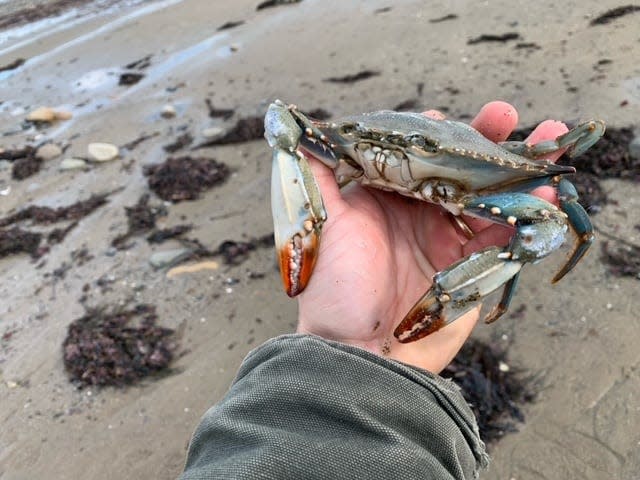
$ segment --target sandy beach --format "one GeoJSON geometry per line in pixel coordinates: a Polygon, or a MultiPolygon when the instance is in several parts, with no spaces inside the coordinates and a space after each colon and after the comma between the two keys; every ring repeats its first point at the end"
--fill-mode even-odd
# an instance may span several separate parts
{"type": "MultiPolygon", "coordinates": [[[[272,247],[264,240],[273,232],[270,208],[271,153],[264,139],[211,146],[211,138],[233,129],[239,120],[261,116],[276,97],[308,111],[322,109],[333,117],[406,105],[417,111],[438,108],[452,118],[467,121],[488,101],[501,98],[518,108],[522,126],[550,118],[571,122],[603,118],[609,126],[640,128],[640,12],[633,11],[597,25],[591,21],[619,4],[611,1],[555,2],[455,2],[313,0],[257,10],[258,1],[157,0],[151,1],[76,3],[56,14],[0,28],[0,68],[0,87],[0,150],[7,151],[53,143],[62,151],[39,164],[40,171],[19,180],[12,175],[12,161],[0,160],[0,219],[32,205],[58,208],[105,193],[107,202],[81,218],[49,225],[21,224],[47,236],[53,228],[70,228],[61,241],[43,240],[34,252],[0,257],[0,479],[138,478],[171,480],[180,473],[191,434],[205,410],[224,395],[245,355],[265,340],[295,330],[296,303],[283,293],[272,247]],[[70,382],[63,363],[63,346],[69,325],[92,308],[155,305],[158,326],[175,329],[175,352],[169,371],[126,388],[78,387],[70,382]],[[192,200],[170,202],[150,191],[144,167],[163,163],[169,156],[213,159],[228,166],[229,176],[192,200]],[[247,248],[230,262],[213,254],[201,271],[169,272],[150,263],[159,253],[186,248],[182,238],[197,239],[199,246],[213,251],[227,240],[247,248]],[[151,244],[144,234],[132,234],[123,249],[112,242],[129,229],[126,211],[148,193],[158,230],[189,224],[187,235],[151,244]],[[98,141],[119,147],[118,159],[88,162],[88,146],[98,141]],[[64,116],[44,124],[24,121],[31,112],[45,105],[64,116]],[[62,169],[63,161],[76,158],[87,163],[76,169],[62,169]],[[371,73],[355,82],[328,81],[362,72],[371,73]]],[[[509,345],[509,363],[540,380],[537,400],[523,409],[527,420],[493,447],[491,465],[482,478],[505,480],[563,479],[640,479],[640,331],[638,278],[613,276],[601,259],[601,233],[591,252],[562,283],[549,284],[563,257],[562,253],[524,270],[512,313],[491,326],[479,325],[474,335],[509,345]]],[[[610,200],[591,216],[598,231],[640,246],[640,195],[637,180],[599,179],[610,200]]],[[[39,2],[0,2],[0,17],[39,2]]]]}

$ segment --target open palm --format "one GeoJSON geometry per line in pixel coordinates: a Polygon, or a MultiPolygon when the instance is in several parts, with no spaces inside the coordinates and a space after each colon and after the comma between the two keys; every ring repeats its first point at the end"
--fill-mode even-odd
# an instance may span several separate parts
{"type": "MultiPolygon", "coordinates": [[[[312,166],[320,187],[328,215],[323,231],[318,260],[312,277],[306,289],[299,297],[299,331],[350,344],[438,373],[451,361],[471,332],[480,315],[477,309],[466,314],[450,325],[416,343],[400,344],[393,336],[393,330],[413,305],[430,286],[434,274],[461,258],[488,245],[506,245],[512,232],[505,227],[474,219],[466,220],[476,234],[469,242],[458,230],[449,214],[439,206],[407,198],[397,194],[351,184],[339,191],[332,170],[312,159],[312,166]]],[[[503,102],[491,102],[481,110],[472,125],[492,141],[504,141],[518,122],[514,108],[503,102]]],[[[546,121],[540,125],[528,140],[532,143],[554,138],[568,130],[561,122],[546,121]]],[[[556,193],[547,187],[535,192],[553,202],[556,193]]],[[[436,119],[438,112],[425,112],[436,119]]],[[[550,159],[555,160],[560,155],[557,151],[550,159]]]]}

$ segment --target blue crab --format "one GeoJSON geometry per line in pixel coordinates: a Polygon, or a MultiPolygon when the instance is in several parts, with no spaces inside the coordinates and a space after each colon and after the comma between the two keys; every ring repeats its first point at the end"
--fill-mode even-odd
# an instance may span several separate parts
{"type": "Polygon", "coordinates": [[[463,214],[514,227],[515,233],[507,247],[489,247],[468,256],[434,275],[432,285],[407,314],[395,330],[394,335],[402,343],[418,340],[450,323],[477,305],[490,293],[502,287],[503,293],[498,303],[485,318],[486,323],[493,322],[507,310],[514,293],[522,265],[539,261],[560,247],[570,227],[577,239],[568,260],[552,280],[554,284],[573,268],[586,252],[594,239],[593,228],[586,212],[579,204],[576,189],[564,176],[575,172],[574,167],[558,165],[538,158],[563,148],[569,156],[577,156],[592,146],[604,134],[605,126],[601,120],[588,121],[555,139],[532,145],[522,142],[493,143],[467,124],[448,120],[433,120],[421,114],[381,111],[325,122],[309,119],[294,106],[275,101],[268,109],[265,119],[265,137],[273,150],[272,183],[272,206],[276,244],[283,284],[288,295],[295,296],[302,292],[311,276],[318,253],[322,226],[327,217],[320,192],[307,160],[310,154],[332,168],[339,183],[358,182],[363,185],[393,191],[406,196],[440,205],[453,214],[462,231],[472,237],[472,232],[463,219],[463,214]],[[558,189],[559,207],[528,193],[540,185],[551,185],[558,189]]]}

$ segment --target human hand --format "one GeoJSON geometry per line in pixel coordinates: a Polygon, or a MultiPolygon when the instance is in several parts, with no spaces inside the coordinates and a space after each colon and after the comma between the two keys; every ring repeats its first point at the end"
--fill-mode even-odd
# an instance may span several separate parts
{"type": "MultiPolygon", "coordinates": [[[[308,333],[360,347],[378,354],[438,373],[449,364],[470,334],[479,317],[479,309],[472,310],[449,325],[417,342],[400,344],[393,335],[393,330],[414,304],[431,285],[433,275],[466,255],[490,245],[506,245],[513,233],[512,229],[477,219],[465,217],[465,221],[476,234],[470,241],[460,234],[449,213],[437,205],[410,199],[395,193],[363,187],[353,182],[341,190],[337,186],[333,172],[314,158],[309,160],[321,190],[328,216],[324,226],[318,259],[312,276],[306,288],[299,296],[299,333],[308,333]]],[[[517,111],[505,102],[491,102],[483,107],[471,125],[493,142],[505,141],[518,122],[517,111]]],[[[548,120],[540,124],[526,141],[532,143],[554,139],[568,130],[563,123],[548,120]]],[[[555,189],[542,187],[533,192],[549,201],[557,203],[555,189]]],[[[428,111],[423,114],[436,119],[444,118],[440,112],[428,111]]],[[[556,152],[546,158],[555,161],[563,152],[556,152]]]]}

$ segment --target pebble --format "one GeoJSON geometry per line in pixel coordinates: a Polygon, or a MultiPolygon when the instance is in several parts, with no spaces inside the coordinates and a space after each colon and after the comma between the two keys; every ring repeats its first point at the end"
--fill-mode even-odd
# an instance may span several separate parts
{"type": "Polygon", "coordinates": [[[38,148],[36,152],[36,157],[44,161],[48,161],[53,159],[59,156],[63,153],[61,147],[54,143],[47,143],[38,148]]]}
{"type": "Polygon", "coordinates": [[[186,273],[195,273],[204,270],[216,270],[219,268],[219,264],[214,261],[204,261],[193,264],[177,266],[169,270],[166,275],[169,278],[186,273]]]}
{"type": "Polygon", "coordinates": [[[87,163],[84,159],[76,158],[66,158],[60,163],[59,170],[71,170],[82,169],[87,168],[87,163]]]}
{"type": "Polygon", "coordinates": [[[177,113],[175,107],[171,105],[166,105],[162,108],[161,113],[161,117],[167,119],[175,117],[177,113]]]}
{"type": "Polygon", "coordinates": [[[151,255],[149,262],[153,268],[158,269],[173,265],[181,260],[186,258],[191,255],[192,251],[191,249],[183,248],[179,248],[181,249],[176,249],[157,252],[151,255]]]}
{"type": "Polygon", "coordinates": [[[629,152],[630,156],[634,159],[640,159],[640,136],[636,136],[630,143],[628,149],[629,147],[629,152]]]}
{"type": "Polygon", "coordinates": [[[88,153],[91,160],[98,162],[104,162],[111,161],[115,159],[119,156],[119,150],[117,146],[112,144],[106,143],[100,143],[96,142],[88,145],[88,153]]]}
{"type": "Polygon", "coordinates": [[[39,107],[28,114],[26,118],[28,121],[43,122],[53,122],[57,120],[67,120],[72,118],[72,113],[65,111],[59,111],[54,109],[50,107],[39,107]]]}
{"type": "Polygon", "coordinates": [[[224,129],[220,127],[210,127],[202,131],[202,135],[206,138],[209,139],[217,137],[224,133],[224,129]]]}

